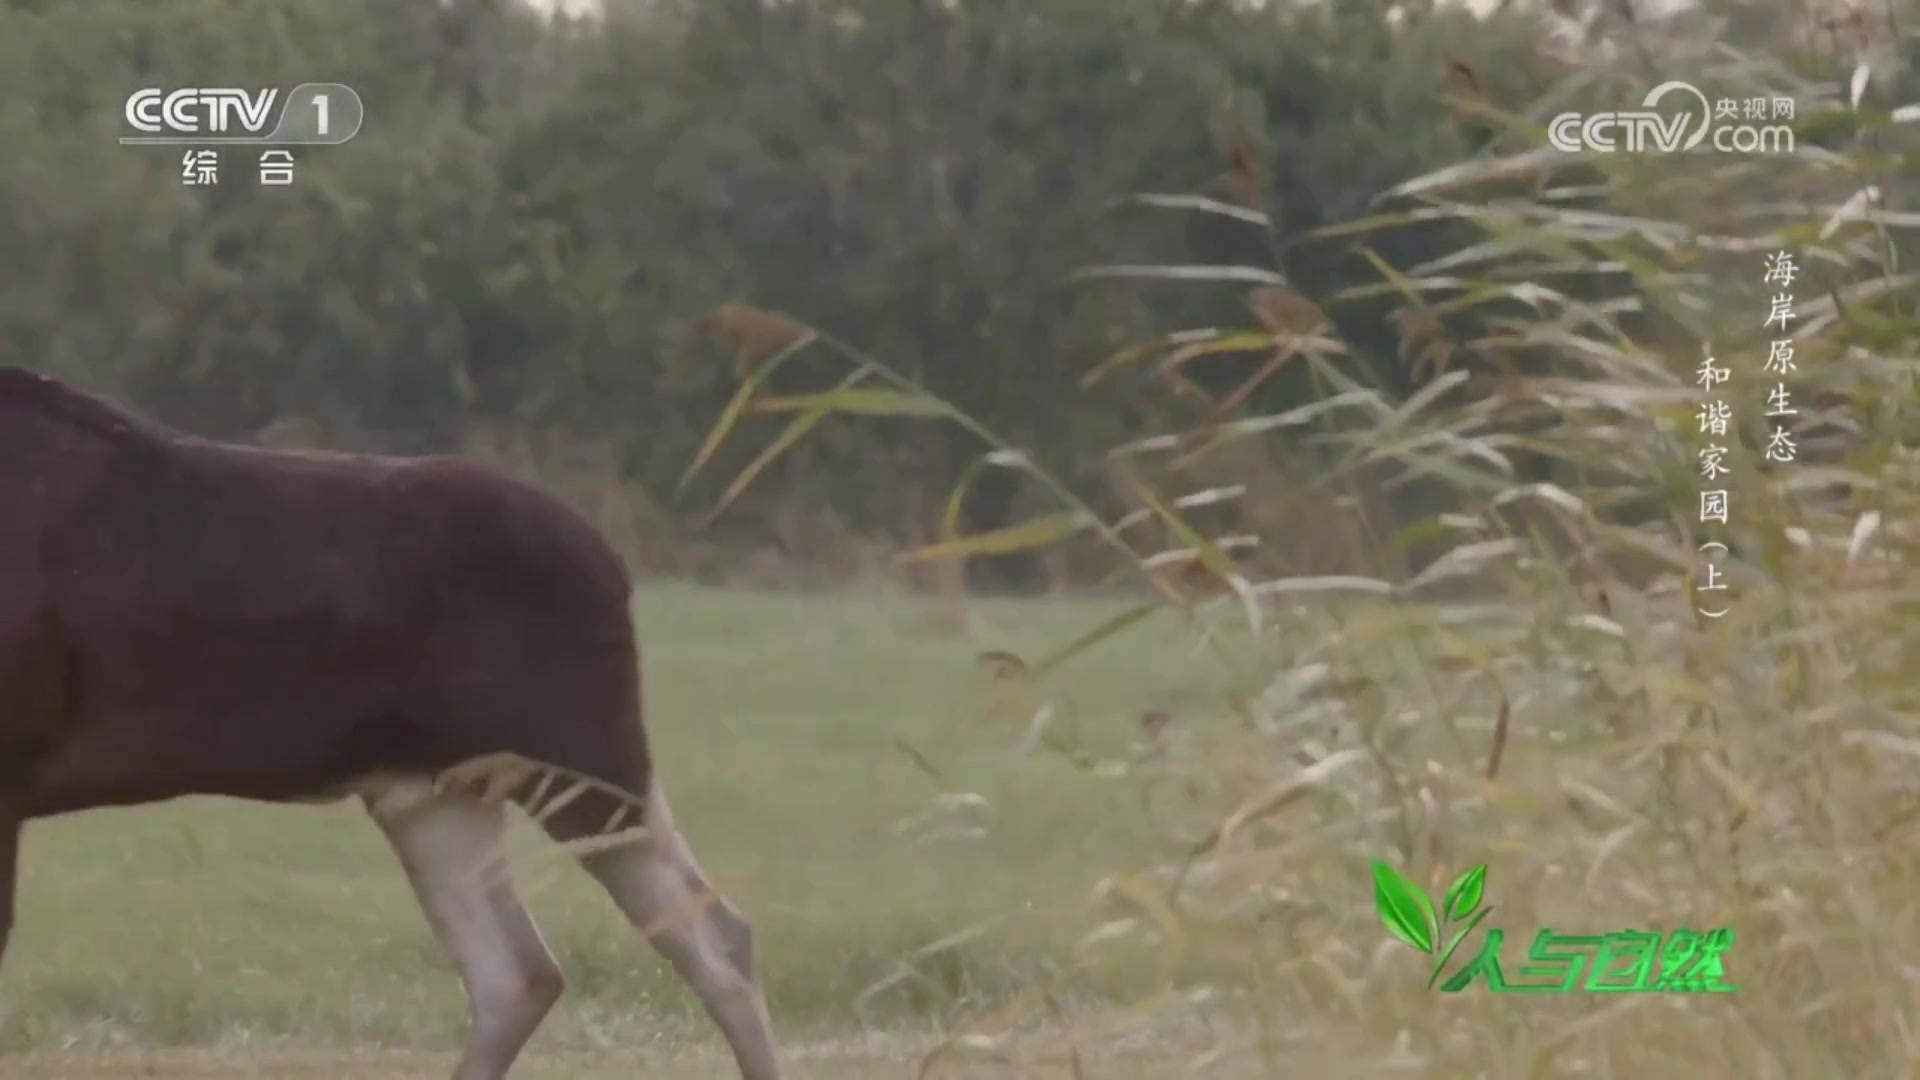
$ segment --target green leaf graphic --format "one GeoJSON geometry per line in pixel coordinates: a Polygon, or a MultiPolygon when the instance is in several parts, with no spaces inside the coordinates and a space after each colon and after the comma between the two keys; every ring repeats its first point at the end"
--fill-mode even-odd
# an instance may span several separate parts
{"type": "Polygon", "coordinates": [[[1434,909],[1429,899],[1418,889],[1389,866],[1375,859],[1372,864],[1375,889],[1376,909],[1385,928],[1393,935],[1421,952],[1431,954],[1434,948],[1434,938],[1437,927],[1434,909]]]}
{"type": "Polygon", "coordinates": [[[1463,940],[1493,909],[1491,905],[1474,916],[1471,921],[1456,931],[1452,936],[1434,967],[1427,984],[1430,989],[1444,968],[1446,963],[1463,940]]]}
{"type": "Polygon", "coordinates": [[[1486,872],[1486,866],[1482,864],[1472,868],[1459,877],[1449,888],[1442,904],[1446,920],[1451,922],[1466,918],[1479,904],[1483,896],[1486,872]]]}

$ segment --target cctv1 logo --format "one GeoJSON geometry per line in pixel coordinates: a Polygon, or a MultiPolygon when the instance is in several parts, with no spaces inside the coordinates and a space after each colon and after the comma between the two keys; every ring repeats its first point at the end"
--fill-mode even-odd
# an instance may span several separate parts
{"type": "Polygon", "coordinates": [[[121,136],[122,144],[190,144],[253,143],[267,145],[338,145],[357,135],[364,118],[364,108],[358,93],[341,83],[302,83],[282,96],[277,88],[246,90],[234,88],[143,88],[128,96],[123,110],[126,123],[136,134],[121,136]]]}

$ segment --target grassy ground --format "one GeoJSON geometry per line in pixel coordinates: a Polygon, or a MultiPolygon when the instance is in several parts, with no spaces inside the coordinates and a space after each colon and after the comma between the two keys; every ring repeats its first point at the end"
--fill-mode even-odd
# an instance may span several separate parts
{"type": "MultiPolygon", "coordinates": [[[[911,1056],[898,1039],[866,1046],[848,1033],[915,1026],[986,1001],[1053,960],[1079,931],[1088,889],[1103,869],[1141,858],[1146,821],[1135,786],[1101,778],[1056,752],[1013,758],[1021,722],[991,718],[976,648],[1042,652],[1109,613],[1098,603],[981,605],[972,637],[935,632],[912,603],[880,597],[772,597],[672,587],[647,590],[638,603],[652,732],[677,812],[713,879],[755,920],[767,989],[782,1029],[798,1043],[822,1045],[802,1075],[859,1077],[911,1056]],[[995,930],[922,967],[925,977],[855,1002],[904,955],[960,928],[1011,913],[995,930]],[[956,808],[902,830],[940,792],[977,792],[986,807],[956,808]],[[941,772],[930,778],[902,742],[941,772]]],[[[8,1076],[215,1075],[305,1075],[331,1052],[442,1051],[455,1045],[464,1023],[460,992],[377,831],[352,804],[322,809],[195,801],[38,824],[27,835],[18,930],[0,982],[0,1047],[14,1054],[8,1076]]],[[[584,876],[521,829],[522,884],[570,978],[570,992],[534,1046],[536,1058],[588,1052],[632,1075],[636,1056],[655,1061],[689,1046],[673,1076],[725,1075],[704,1065],[710,1033],[687,995],[584,876]]],[[[1209,675],[1197,664],[1187,691],[1177,622],[1171,619],[1090,656],[1059,683],[1073,707],[1061,724],[1095,752],[1125,754],[1143,707],[1174,708],[1209,675]]],[[[355,1076],[439,1076],[447,1061],[407,1056],[365,1059],[355,1076]]],[[[592,1076],[593,1066],[569,1056],[565,1076],[592,1076]]]]}
{"type": "MultiPolygon", "coordinates": [[[[458,1060],[454,1054],[332,1052],[257,1054],[203,1051],[163,1051],[132,1054],[18,1056],[7,1061],[7,1076],[21,1080],[113,1080],[131,1076],[155,1080],[333,1080],[344,1075],[360,1080],[446,1080],[458,1060]]],[[[591,1055],[553,1054],[530,1056],[515,1073],[515,1080],[627,1080],[635,1076],[669,1076],[679,1080],[731,1080],[739,1075],[721,1052],[703,1049],[672,1052],[645,1051],[591,1055]]],[[[863,1049],[851,1047],[808,1054],[794,1063],[794,1080],[877,1080],[911,1075],[917,1056],[905,1048],[863,1049]]],[[[1065,1063],[962,1064],[939,1073],[950,1080],[975,1080],[1012,1075],[1047,1080],[1072,1077],[1072,1068],[1065,1063]]],[[[1169,1061],[1136,1055],[1102,1070],[1101,1076],[1141,1080],[1168,1075],[1169,1061]]]]}
{"type": "MultiPolygon", "coordinates": [[[[1761,627],[1693,632],[1671,614],[1675,602],[1615,594],[1616,633],[1568,616],[1559,601],[1498,606],[1345,604],[1276,610],[1276,637],[1227,633],[1239,607],[1223,607],[1214,644],[1171,613],[1104,644],[1048,682],[1055,745],[1018,754],[1033,701],[994,707],[975,653],[1005,648],[1033,659],[1118,610],[1092,601],[980,604],[969,635],[935,633],[919,604],[880,596],[774,597],[670,587],[646,592],[640,610],[655,741],[682,820],[711,875],[756,921],[764,978],[798,1078],[909,1076],[942,1032],[969,1035],[936,1077],[1596,1077],[1914,1076],[1912,948],[1911,761],[1920,751],[1899,709],[1913,694],[1889,674],[1843,683],[1814,655],[1766,668],[1742,639],[1761,627]],[[1388,937],[1374,911],[1371,860],[1385,857],[1434,897],[1464,868],[1483,863],[1512,978],[1536,929],[1735,927],[1731,995],[1439,994],[1425,988],[1432,961],[1388,937]],[[1169,910],[1177,846],[1227,819],[1232,836],[1191,867],[1169,910]],[[1149,709],[1170,717],[1157,759],[1122,777],[1149,709]],[[1865,718],[1806,746],[1798,713],[1865,718]],[[1016,994],[1091,956],[1052,1000],[1016,994]],[[1709,693],[1730,720],[1698,714],[1709,693]]],[[[459,991],[376,830],[355,808],[276,809],[209,802],[78,817],[29,831],[16,945],[0,978],[0,1076],[32,1078],[445,1077],[464,1025],[459,991]]],[[[731,1076],[708,1023],[582,875],[523,830],[516,837],[523,882],[572,985],[526,1061],[526,1077],[731,1076]]],[[[1895,672],[1912,639],[1876,636],[1858,612],[1883,590],[1832,587],[1801,614],[1814,642],[1859,669],[1895,672]]]]}

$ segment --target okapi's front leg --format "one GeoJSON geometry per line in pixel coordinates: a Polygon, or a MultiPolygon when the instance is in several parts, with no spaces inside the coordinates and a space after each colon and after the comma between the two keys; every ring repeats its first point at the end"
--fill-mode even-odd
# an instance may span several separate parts
{"type": "Polygon", "coordinates": [[[10,811],[0,807],[0,960],[4,959],[14,919],[18,848],[22,822],[10,811]]]}

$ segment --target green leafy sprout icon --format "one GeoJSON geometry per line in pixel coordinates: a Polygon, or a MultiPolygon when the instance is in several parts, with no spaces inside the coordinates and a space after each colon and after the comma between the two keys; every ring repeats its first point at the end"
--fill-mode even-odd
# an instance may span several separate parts
{"type": "Polygon", "coordinates": [[[1372,864],[1376,910],[1382,923],[1393,936],[1427,955],[1439,954],[1426,985],[1431,988],[1453,953],[1464,939],[1492,909],[1491,905],[1480,909],[1485,887],[1486,865],[1477,865],[1459,876],[1447,890],[1438,910],[1423,892],[1390,866],[1375,859],[1372,864]],[[1443,949],[1438,949],[1441,931],[1449,925],[1457,925],[1443,949]]]}

